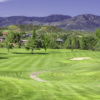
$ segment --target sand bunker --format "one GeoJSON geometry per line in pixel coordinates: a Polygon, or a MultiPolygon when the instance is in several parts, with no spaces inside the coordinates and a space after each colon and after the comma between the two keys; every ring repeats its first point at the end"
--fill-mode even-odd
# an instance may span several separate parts
{"type": "Polygon", "coordinates": [[[43,71],[41,72],[34,72],[30,74],[30,77],[35,80],[37,81],[44,82],[49,82],[47,81],[43,80],[37,77],[39,75],[37,74],[43,73],[48,71],[43,71]]]}
{"type": "Polygon", "coordinates": [[[89,59],[93,59],[90,57],[81,57],[77,58],[73,58],[69,60],[80,60],[89,59]]]}

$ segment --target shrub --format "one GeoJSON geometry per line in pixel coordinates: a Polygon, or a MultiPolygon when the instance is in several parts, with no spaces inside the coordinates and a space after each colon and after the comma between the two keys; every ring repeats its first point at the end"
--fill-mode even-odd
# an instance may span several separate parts
{"type": "Polygon", "coordinates": [[[0,43],[0,48],[6,47],[5,46],[5,44],[4,43],[0,43]]]}

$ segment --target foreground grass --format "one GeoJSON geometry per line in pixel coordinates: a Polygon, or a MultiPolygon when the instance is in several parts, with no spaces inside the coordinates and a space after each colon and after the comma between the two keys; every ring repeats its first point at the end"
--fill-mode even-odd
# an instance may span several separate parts
{"type": "Polygon", "coordinates": [[[45,50],[35,51],[34,54],[30,54],[30,52],[23,49],[12,49],[8,55],[6,49],[0,49],[0,100],[100,100],[100,52],[86,51],[78,50],[74,50],[74,53],[69,50],[48,50],[46,54],[44,51],[45,50]],[[44,73],[40,73],[38,77],[44,80],[49,81],[48,83],[40,82],[34,80],[30,78],[30,73],[33,72],[37,72],[40,71],[49,71],[44,73]],[[93,59],[89,59],[81,61],[71,61],[68,59],[72,58],[76,58],[74,57],[90,57],[93,59]]]}

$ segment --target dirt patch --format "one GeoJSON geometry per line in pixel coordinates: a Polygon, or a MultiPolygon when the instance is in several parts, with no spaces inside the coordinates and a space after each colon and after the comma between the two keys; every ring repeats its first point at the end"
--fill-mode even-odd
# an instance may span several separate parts
{"type": "Polygon", "coordinates": [[[93,59],[90,57],[81,57],[77,58],[73,58],[69,60],[80,60],[89,59],[93,59]]]}
{"type": "Polygon", "coordinates": [[[41,72],[34,72],[30,74],[30,77],[35,80],[37,81],[44,82],[49,82],[44,80],[43,80],[37,77],[40,73],[43,73],[48,71],[43,71],[41,72]]]}

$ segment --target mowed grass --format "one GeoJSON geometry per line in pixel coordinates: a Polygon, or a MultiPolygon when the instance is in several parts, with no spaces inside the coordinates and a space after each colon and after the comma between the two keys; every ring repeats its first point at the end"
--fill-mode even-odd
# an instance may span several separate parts
{"type": "Polygon", "coordinates": [[[10,53],[8,54],[6,49],[0,49],[0,100],[100,100],[100,52],[93,51],[79,50],[74,50],[74,52],[71,52],[71,50],[60,49],[56,50],[50,49],[45,53],[44,50],[36,50],[35,49],[34,54],[30,54],[30,51],[26,51],[25,49],[14,49],[10,50],[10,53]],[[49,71],[38,75],[38,77],[44,80],[48,81],[48,83],[43,82],[39,82],[30,78],[30,73],[35,72],[39,72],[42,71],[49,71]],[[73,58],[77,58],[75,57],[90,57],[93,59],[88,59],[81,61],[72,61],[69,59],[73,58]]]}

